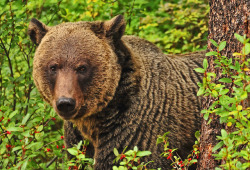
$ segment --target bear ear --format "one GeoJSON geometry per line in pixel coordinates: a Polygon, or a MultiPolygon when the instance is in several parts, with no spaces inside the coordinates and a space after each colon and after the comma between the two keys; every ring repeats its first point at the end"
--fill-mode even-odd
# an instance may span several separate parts
{"type": "Polygon", "coordinates": [[[28,29],[28,33],[30,37],[30,38],[36,45],[40,44],[40,43],[42,39],[48,31],[48,27],[44,24],[38,20],[34,18],[32,18],[29,25],[28,29]]]}
{"type": "Polygon", "coordinates": [[[123,16],[121,15],[119,15],[115,17],[108,21],[105,21],[104,24],[104,33],[106,37],[112,37],[112,39],[120,39],[124,33],[126,25],[126,23],[123,16]]]}

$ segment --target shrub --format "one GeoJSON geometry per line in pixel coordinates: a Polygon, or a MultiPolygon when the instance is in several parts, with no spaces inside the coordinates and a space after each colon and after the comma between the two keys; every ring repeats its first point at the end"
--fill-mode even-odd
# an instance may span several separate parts
{"type": "Polygon", "coordinates": [[[249,66],[250,58],[246,56],[250,53],[250,39],[246,39],[246,36],[235,34],[236,39],[242,43],[242,51],[239,53],[233,53],[234,58],[228,58],[220,53],[226,47],[226,42],[224,41],[219,44],[212,40],[210,40],[213,45],[217,47],[217,51],[213,51],[206,54],[208,56],[216,56],[215,62],[215,68],[220,68],[222,77],[215,84],[214,81],[217,76],[214,72],[207,72],[208,64],[206,58],[204,61],[203,68],[197,68],[196,71],[204,74],[203,82],[199,83],[200,88],[198,94],[199,95],[208,96],[212,97],[213,101],[212,105],[208,109],[202,110],[205,119],[210,123],[214,114],[220,116],[220,123],[226,125],[226,128],[221,130],[221,136],[217,136],[219,142],[213,148],[213,150],[215,159],[223,161],[224,163],[215,169],[246,169],[250,167],[250,141],[249,143],[250,135],[250,114],[249,99],[250,85],[249,66]]]}

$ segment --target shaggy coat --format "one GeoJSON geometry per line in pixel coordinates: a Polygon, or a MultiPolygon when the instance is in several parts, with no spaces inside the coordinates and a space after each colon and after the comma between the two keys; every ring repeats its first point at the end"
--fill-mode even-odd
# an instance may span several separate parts
{"type": "Polygon", "coordinates": [[[151,156],[142,161],[154,160],[148,167],[170,169],[169,163],[166,159],[159,156],[163,151],[163,147],[156,144],[157,135],[162,135],[169,130],[169,142],[171,148],[178,148],[178,154],[183,157],[187,156],[190,151],[195,140],[194,134],[199,128],[200,99],[196,95],[198,89],[197,82],[201,81],[201,76],[192,69],[200,67],[204,56],[204,52],[200,52],[183,55],[165,55],[152,43],[134,36],[123,36],[125,28],[125,22],[123,16],[118,16],[108,21],[64,23],[50,28],[36,19],[32,19],[29,26],[29,34],[32,41],[38,45],[34,59],[33,75],[35,83],[45,101],[51,104],[60,117],[64,120],[65,142],[67,147],[71,147],[83,139],[88,139],[91,143],[86,153],[95,159],[95,170],[111,169],[115,156],[112,149],[116,148],[121,152],[127,145],[129,150],[136,146],[141,150],[148,150],[152,152],[151,156]]]}

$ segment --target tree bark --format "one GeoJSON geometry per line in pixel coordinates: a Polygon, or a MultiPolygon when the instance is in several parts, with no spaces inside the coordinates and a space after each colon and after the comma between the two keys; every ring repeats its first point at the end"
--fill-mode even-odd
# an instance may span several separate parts
{"type": "MultiPolygon", "coordinates": [[[[226,48],[222,51],[222,55],[226,56],[231,59],[233,52],[241,52],[242,44],[237,41],[234,36],[235,33],[242,35],[246,34],[249,39],[250,37],[250,0],[209,0],[210,8],[209,31],[208,42],[207,52],[212,51],[216,51],[216,47],[213,46],[209,40],[212,39],[219,43],[223,41],[227,42],[226,48]]],[[[210,118],[213,118],[210,124],[206,123],[208,122],[202,118],[201,134],[200,141],[200,156],[198,162],[198,169],[202,170],[207,169],[211,170],[224,162],[214,160],[212,149],[217,143],[216,136],[221,135],[221,129],[227,129],[226,125],[220,124],[219,117],[210,113],[210,118]]],[[[217,74],[216,82],[222,77],[220,68],[214,68],[214,61],[215,57],[207,57],[209,65],[207,71],[208,72],[213,72],[217,74]]],[[[207,97],[203,97],[202,106],[203,109],[207,109],[213,104],[213,99],[209,96],[207,97]]],[[[231,90],[230,85],[227,87],[231,90]]]]}

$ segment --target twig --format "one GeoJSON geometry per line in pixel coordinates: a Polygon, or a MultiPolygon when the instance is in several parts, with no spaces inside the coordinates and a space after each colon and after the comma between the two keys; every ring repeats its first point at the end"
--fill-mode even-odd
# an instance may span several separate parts
{"type": "Polygon", "coordinates": [[[47,169],[56,159],[57,161],[58,156],[55,156],[46,166],[47,169]]]}

